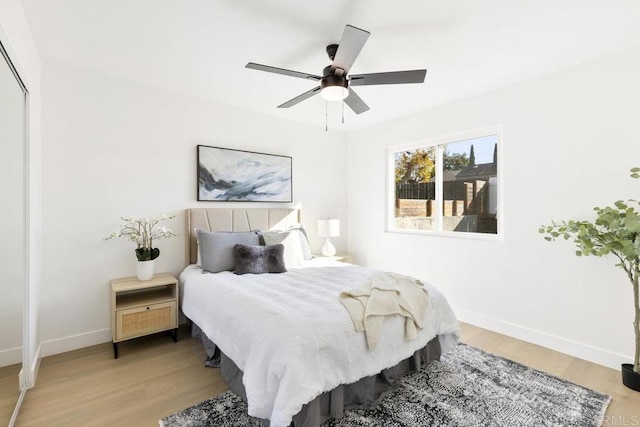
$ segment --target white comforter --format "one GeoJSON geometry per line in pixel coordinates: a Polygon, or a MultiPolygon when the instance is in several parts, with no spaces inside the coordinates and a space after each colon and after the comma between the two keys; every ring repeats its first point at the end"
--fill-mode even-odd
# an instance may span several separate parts
{"type": "Polygon", "coordinates": [[[356,331],[347,311],[338,298],[340,292],[357,287],[372,274],[374,270],[337,263],[317,268],[295,268],[284,274],[238,275],[228,272],[213,274],[204,272],[197,266],[188,266],[179,277],[183,288],[182,307],[184,314],[199,326],[244,373],[243,382],[247,393],[248,413],[253,416],[270,420],[272,427],[288,426],[294,416],[302,407],[320,394],[343,384],[351,383],[396,364],[427,344],[430,340],[439,334],[443,353],[447,351],[459,338],[459,327],[456,318],[442,294],[432,286],[424,283],[429,295],[429,303],[423,328],[415,340],[406,341],[404,331],[405,319],[398,316],[384,323],[378,344],[372,352],[368,350],[364,334],[356,331]]]}

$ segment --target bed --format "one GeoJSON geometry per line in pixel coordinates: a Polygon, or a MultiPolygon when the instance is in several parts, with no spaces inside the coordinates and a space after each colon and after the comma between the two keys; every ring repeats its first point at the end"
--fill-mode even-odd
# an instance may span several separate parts
{"type": "Polygon", "coordinates": [[[208,273],[198,266],[198,247],[195,230],[227,232],[250,232],[256,230],[285,230],[300,224],[300,211],[296,209],[189,209],[186,213],[188,236],[188,265],[180,276],[182,311],[192,324],[193,332],[201,336],[208,354],[220,366],[222,376],[233,391],[247,401],[249,414],[271,427],[298,426],[317,426],[329,417],[340,417],[345,409],[373,405],[393,387],[393,379],[411,370],[417,370],[450,349],[459,338],[458,323],[445,298],[431,284],[423,283],[428,295],[428,307],[422,328],[415,339],[407,340],[403,334],[404,320],[397,315],[383,323],[376,347],[369,351],[364,333],[356,331],[348,312],[338,299],[340,292],[352,289],[374,274],[373,270],[321,258],[306,260],[299,266],[280,274],[253,274],[237,275],[230,271],[208,273]]]}

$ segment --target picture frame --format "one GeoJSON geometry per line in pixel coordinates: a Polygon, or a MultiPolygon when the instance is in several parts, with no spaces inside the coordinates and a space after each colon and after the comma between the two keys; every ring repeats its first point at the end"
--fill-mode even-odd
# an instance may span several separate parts
{"type": "Polygon", "coordinates": [[[245,202],[264,202],[289,203],[293,202],[292,193],[292,157],[226,148],[201,145],[197,145],[197,201],[245,202]]]}

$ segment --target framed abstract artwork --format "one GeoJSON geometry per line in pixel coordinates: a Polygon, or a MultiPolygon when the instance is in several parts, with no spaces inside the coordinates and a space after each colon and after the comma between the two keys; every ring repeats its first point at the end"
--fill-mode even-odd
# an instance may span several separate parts
{"type": "Polygon", "coordinates": [[[236,201],[259,202],[292,202],[292,157],[200,145],[197,145],[197,201],[236,201]]]}

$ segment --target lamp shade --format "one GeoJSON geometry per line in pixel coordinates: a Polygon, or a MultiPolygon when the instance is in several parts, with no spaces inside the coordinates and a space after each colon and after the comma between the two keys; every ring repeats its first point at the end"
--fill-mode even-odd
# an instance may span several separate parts
{"type": "Polygon", "coordinates": [[[327,86],[321,90],[320,94],[322,98],[328,101],[334,102],[341,101],[347,97],[349,93],[347,89],[341,86],[327,86]]]}
{"type": "Polygon", "coordinates": [[[325,100],[334,102],[337,101],[341,101],[349,96],[348,84],[347,79],[343,76],[338,76],[334,74],[329,74],[322,79],[320,83],[321,89],[320,95],[325,100]]]}
{"type": "Polygon", "coordinates": [[[340,235],[340,225],[338,219],[323,219],[317,221],[318,237],[336,237],[340,235]]]}

